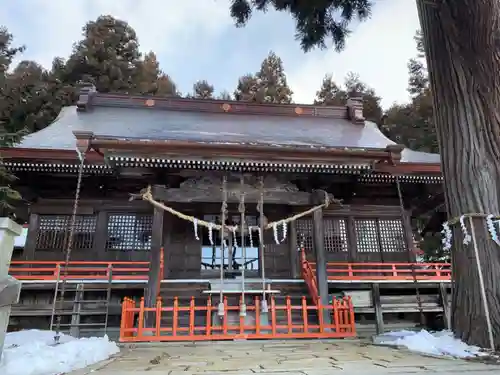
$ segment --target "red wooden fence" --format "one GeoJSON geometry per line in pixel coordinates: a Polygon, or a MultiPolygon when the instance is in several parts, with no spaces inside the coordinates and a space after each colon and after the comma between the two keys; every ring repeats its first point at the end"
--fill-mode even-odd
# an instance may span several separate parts
{"type": "Polygon", "coordinates": [[[282,305],[277,304],[275,297],[269,297],[269,312],[265,315],[261,310],[260,300],[257,296],[251,304],[247,304],[246,309],[247,318],[239,316],[241,299],[232,304],[224,297],[224,314],[222,318],[215,317],[221,324],[214,324],[214,317],[218,310],[218,305],[212,305],[211,297],[201,304],[193,296],[187,304],[182,304],[178,298],[174,298],[171,304],[164,304],[160,298],[157,302],[156,307],[146,308],[143,297],[138,304],[130,298],[125,298],[122,304],[122,314],[120,332],[120,342],[181,341],[199,341],[245,339],[325,338],[339,338],[352,337],[356,336],[353,305],[350,298],[334,299],[330,305],[324,306],[318,304],[308,305],[306,297],[302,297],[299,304],[293,304],[291,298],[287,297],[282,305]],[[145,314],[154,314],[154,325],[150,327],[144,327],[145,314]],[[251,323],[247,320],[251,316],[251,323]]]}

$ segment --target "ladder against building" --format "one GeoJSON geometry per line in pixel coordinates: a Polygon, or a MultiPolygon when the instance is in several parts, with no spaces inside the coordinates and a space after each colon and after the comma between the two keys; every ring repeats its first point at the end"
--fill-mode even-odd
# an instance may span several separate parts
{"type": "Polygon", "coordinates": [[[57,280],[55,287],[50,324],[50,330],[58,330],[68,333],[74,337],[80,337],[86,333],[94,336],[107,333],[109,312],[112,290],[112,273],[109,271],[109,278],[105,284],[95,284],[82,282],[74,283],[68,283],[65,287],[63,293],[62,280],[57,280]]]}

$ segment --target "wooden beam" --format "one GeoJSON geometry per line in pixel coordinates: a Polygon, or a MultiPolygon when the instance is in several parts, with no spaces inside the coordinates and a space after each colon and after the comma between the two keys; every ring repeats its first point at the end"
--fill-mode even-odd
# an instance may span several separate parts
{"type": "Polygon", "coordinates": [[[436,194],[425,200],[418,203],[418,205],[414,205],[411,209],[412,213],[412,216],[417,217],[429,212],[433,210],[445,202],[444,192],[439,192],[441,193],[436,194]]]}
{"type": "Polygon", "coordinates": [[[376,172],[392,174],[413,174],[411,173],[419,174],[419,173],[435,175],[441,175],[441,169],[439,163],[398,163],[394,165],[385,163],[376,163],[374,166],[374,171],[376,172]]]}
{"type": "MultiPolygon", "coordinates": [[[[220,203],[220,186],[216,186],[199,188],[168,188],[158,185],[154,185],[152,191],[154,200],[181,203],[220,203]]],[[[264,191],[264,201],[268,204],[277,204],[300,205],[307,206],[312,204],[312,194],[305,192],[269,191],[264,191]]],[[[245,202],[250,203],[258,203],[260,197],[258,189],[254,191],[247,191],[245,197],[245,202]]],[[[240,197],[238,192],[229,191],[228,194],[228,203],[239,203],[240,197]]]]}
{"type": "MultiPolygon", "coordinates": [[[[80,163],[75,149],[64,150],[44,149],[20,148],[10,147],[8,148],[0,148],[0,152],[5,160],[11,159],[20,160],[29,160],[29,162],[38,161],[44,161],[53,164],[59,163],[60,161],[71,162],[75,164],[80,163]]],[[[88,151],[85,158],[87,164],[104,164],[104,157],[95,151],[88,151]]]]}
{"type": "MultiPolygon", "coordinates": [[[[328,281],[325,249],[324,238],[323,211],[324,210],[320,209],[313,212],[313,239],[316,261],[316,270],[318,290],[320,300],[323,306],[327,306],[329,302],[328,281]]],[[[328,311],[324,311],[323,318],[326,324],[330,323],[330,315],[328,311]]]]}
{"type": "Polygon", "coordinates": [[[186,141],[164,140],[139,140],[95,137],[92,141],[92,148],[100,150],[104,155],[119,154],[170,157],[198,157],[212,158],[220,160],[228,156],[232,159],[278,161],[284,162],[289,161],[302,162],[306,159],[308,163],[323,163],[328,164],[341,163],[377,162],[383,160],[389,161],[397,157],[397,153],[389,149],[375,149],[362,151],[331,147],[327,148],[297,147],[278,147],[270,145],[248,145],[186,141]]]}

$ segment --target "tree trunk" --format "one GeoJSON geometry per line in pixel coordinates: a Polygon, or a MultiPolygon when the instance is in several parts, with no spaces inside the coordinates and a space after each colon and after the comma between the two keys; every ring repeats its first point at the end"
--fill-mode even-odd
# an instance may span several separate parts
{"type": "MultiPolygon", "coordinates": [[[[439,141],[445,185],[445,191],[449,217],[453,218],[469,213],[499,214],[500,158],[500,2],[496,0],[416,0],[423,32],[435,112],[435,120],[439,141]]],[[[456,336],[469,343],[489,348],[487,325],[481,297],[473,245],[466,246],[462,244],[463,235],[458,223],[454,229],[452,256],[453,278],[452,326],[456,336]]],[[[488,236],[485,219],[474,219],[477,241],[496,346],[500,348],[500,283],[498,279],[500,272],[500,248],[488,236]]]]}

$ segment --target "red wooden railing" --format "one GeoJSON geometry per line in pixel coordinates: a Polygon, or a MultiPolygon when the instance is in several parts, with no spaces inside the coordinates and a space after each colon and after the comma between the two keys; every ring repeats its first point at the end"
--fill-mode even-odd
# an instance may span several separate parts
{"type": "MultiPolygon", "coordinates": [[[[420,281],[446,281],[451,279],[451,265],[448,263],[376,263],[372,262],[368,263],[351,263],[327,262],[327,275],[329,280],[371,280],[373,281],[382,280],[403,281],[416,279],[420,281]]],[[[309,262],[309,263],[315,274],[316,268],[316,263],[309,262]]]]}
{"type": "Polygon", "coordinates": [[[225,340],[242,339],[275,339],[298,338],[337,338],[352,337],[356,336],[353,305],[350,298],[335,299],[327,307],[320,304],[307,305],[306,297],[302,297],[300,304],[292,304],[291,298],[287,297],[283,305],[278,305],[274,297],[270,297],[268,317],[264,317],[261,311],[260,298],[256,297],[254,301],[246,306],[247,318],[239,316],[240,305],[241,301],[233,300],[233,304],[228,303],[228,299],[224,298],[224,314],[219,324],[213,325],[213,314],[217,314],[218,306],[212,304],[211,298],[207,298],[206,303],[200,304],[193,296],[187,304],[182,305],[176,297],[170,306],[165,306],[160,298],[157,302],[156,307],[146,308],[143,297],[138,304],[130,298],[125,298],[122,304],[122,312],[120,332],[120,342],[181,341],[225,340]],[[144,327],[144,318],[146,313],[154,314],[154,327],[144,327]],[[329,314],[332,323],[325,321],[325,313],[329,314]],[[317,316],[317,322],[312,320],[311,315],[317,316]],[[308,314],[311,310],[318,314],[308,314]],[[247,316],[252,316],[251,322],[247,316]]]}
{"type": "Polygon", "coordinates": [[[312,267],[310,262],[307,261],[306,256],[304,249],[302,249],[301,254],[301,271],[302,277],[306,283],[309,294],[316,305],[319,301],[319,293],[318,289],[316,276],[315,271],[312,267]]]}
{"type": "Polygon", "coordinates": [[[20,280],[51,281],[67,279],[70,280],[107,280],[111,277],[112,280],[135,280],[146,281],[148,278],[149,266],[149,262],[140,262],[118,261],[113,262],[95,261],[71,261],[67,268],[64,261],[12,261],[9,270],[10,275],[20,280]]]}
{"type": "MultiPolygon", "coordinates": [[[[108,280],[111,272],[112,280],[124,280],[147,281],[150,263],[144,262],[117,261],[113,262],[97,261],[72,261],[67,268],[67,276],[65,276],[65,261],[12,261],[10,265],[9,274],[20,280],[48,281],[60,279],[97,280],[108,280]]],[[[413,280],[413,276],[422,281],[446,281],[451,279],[451,265],[446,263],[353,263],[327,262],[327,274],[329,280],[346,281],[364,280],[369,281],[386,280],[398,281],[413,280]]],[[[306,259],[305,253],[301,251],[301,269],[302,275],[312,296],[317,295],[316,272],[316,264],[306,259]]],[[[164,275],[164,256],[162,251],[160,259],[160,275],[164,275]]]]}

